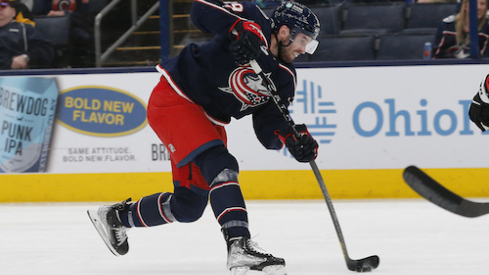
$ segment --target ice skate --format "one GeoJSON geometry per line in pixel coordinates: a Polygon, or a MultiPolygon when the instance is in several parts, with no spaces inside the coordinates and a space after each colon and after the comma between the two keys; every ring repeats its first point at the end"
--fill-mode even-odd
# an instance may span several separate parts
{"type": "Polygon", "coordinates": [[[246,237],[239,237],[235,238],[231,238],[228,242],[228,251],[227,268],[231,270],[231,275],[244,275],[250,270],[261,271],[268,275],[286,275],[284,259],[276,257],[270,254],[260,251],[256,244],[246,237]]]}
{"type": "Polygon", "coordinates": [[[87,212],[90,219],[105,243],[112,253],[117,256],[124,255],[128,252],[129,248],[128,242],[128,238],[126,233],[129,228],[123,226],[120,220],[118,213],[126,208],[128,204],[127,203],[132,199],[130,199],[114,205],[106,205],[102,206],[97,210],[88,210],[87,212]]]}

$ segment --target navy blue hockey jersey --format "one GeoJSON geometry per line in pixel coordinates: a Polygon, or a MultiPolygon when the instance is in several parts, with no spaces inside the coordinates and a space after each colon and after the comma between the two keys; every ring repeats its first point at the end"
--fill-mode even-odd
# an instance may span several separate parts
{"type": "Polygon", "coordinates": [[[262,51],[257,60],[265,73],[272,81],[284,101],[291,102],[294,96],[296,84],[296,72],[292,65],[280,62],[269,50],[272,32],[270,20],[259,7],[250,2],[225,2],[214,0],[195,0],[192,5],[191,16],[193,23],[203,31],[216,34],[212,40],[199,46],[193,43],[186,46],[177,57],[163,61],[157,68],[180,95],[201,106],[211,121],[216,124],[223,125],[228,124],[232,118],[238,119],[252,113],[255,133],[262,144],[268,149],[278,149],[282,147],[282,143],[273,132],[284,129],[288,126],[279,110],[269,95],[261,80],[249,66],[237,66],[229,49],[232,39],[229,34],[231,28],[237,20],[250,20],[260,25],[266,41],[262,47],[262,51]]]}

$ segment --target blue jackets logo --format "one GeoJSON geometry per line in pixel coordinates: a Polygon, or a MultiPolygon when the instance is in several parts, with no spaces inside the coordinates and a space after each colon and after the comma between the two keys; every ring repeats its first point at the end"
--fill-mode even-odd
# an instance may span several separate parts
{"type": "Polygon", "coordinates": [[[59,110],[58,121],[64,126],[74,131],[88,135],[109,137],[126,135],[137,131],[143,128],[147,124],[146,115],[146,106],[140,99],[129,93],[124,91],[109,87],[99,86],[80,86],[63,91],[60,95],[59,102],[59,110]]]}
{"type": "Polygon", "coordinates": [[[266,87],[262,83],[261,78],[257,76],[253,70],[249,68],[244,68],[240,67],[232,72],[229,78],[229,87],[220,87],[219,90],[235,95],[235,97],[243,103],[242,107],[240,111],[244,110],[251,106],[254,107],[268,102],[269,98],[269,94],[266,87]]]}

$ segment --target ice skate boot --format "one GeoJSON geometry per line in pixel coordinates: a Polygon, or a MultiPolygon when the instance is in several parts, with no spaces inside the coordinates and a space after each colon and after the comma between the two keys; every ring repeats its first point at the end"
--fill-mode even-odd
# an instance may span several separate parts
{"type": "Polygon", "coordinates": [[[128,205],[127,203],[131,200],[130,198],[122,202],[114,205],[106,205],[102,206],[97,210],[88,210],[87,212],[89,217],[102,239],[113,254],[117,256],[125,255],[129,251],[128,238],[126,233],[129,228],[123,226],[119,217],[119,211],[123,211],[128,205]]]}
{"type": "Polygon", "coordinates": [[[237,238],[232,238],[227,241],[228,251],[227,268],[231,270],[231,275],[244,275],[250,270],[261,271],[268,275],[286,275],[284,258],[279,258],[260,250],[256,244],[246,237],[235,237],[237,238]]]}

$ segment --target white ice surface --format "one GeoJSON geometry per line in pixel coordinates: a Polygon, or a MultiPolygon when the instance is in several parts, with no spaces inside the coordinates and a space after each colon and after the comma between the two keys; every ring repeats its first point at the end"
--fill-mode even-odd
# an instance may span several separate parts
{"type": "MultiPolygon", "coordinates": [[[[159,274],[193,275],[197,274],[220,275],[229,274],[225,267],[226,254],[225,246],[218,225],[209,206],[201,220],[191,224],[173,224],[150,228],[136,228],[129,231],[130,252],[125,256],[117,257],[111,254],[94,229],[86,214],[86,209],[96,209],[101,203],[57,203],[53,204],[0,204],[0,275],[28,274],[45,275],[66,275],[85,274],[90,275],[159,274]]],[[[419,275],[488,274],[489,252],[489,215],[471,219],[457,216],[421,199],[407,200],[383,200],[333,201],[351,259],[358,259],[372,255],[380,255],[380,266],[371,274],[419,275]]],[[[356,274],[347,269],[325,201],[247,201],[250,221],[250,228],[255,241],[267,251],[286,259],[288,275],[356,274]]],[[[262,273],[249,271],[249,275],[262,273]]]]}

